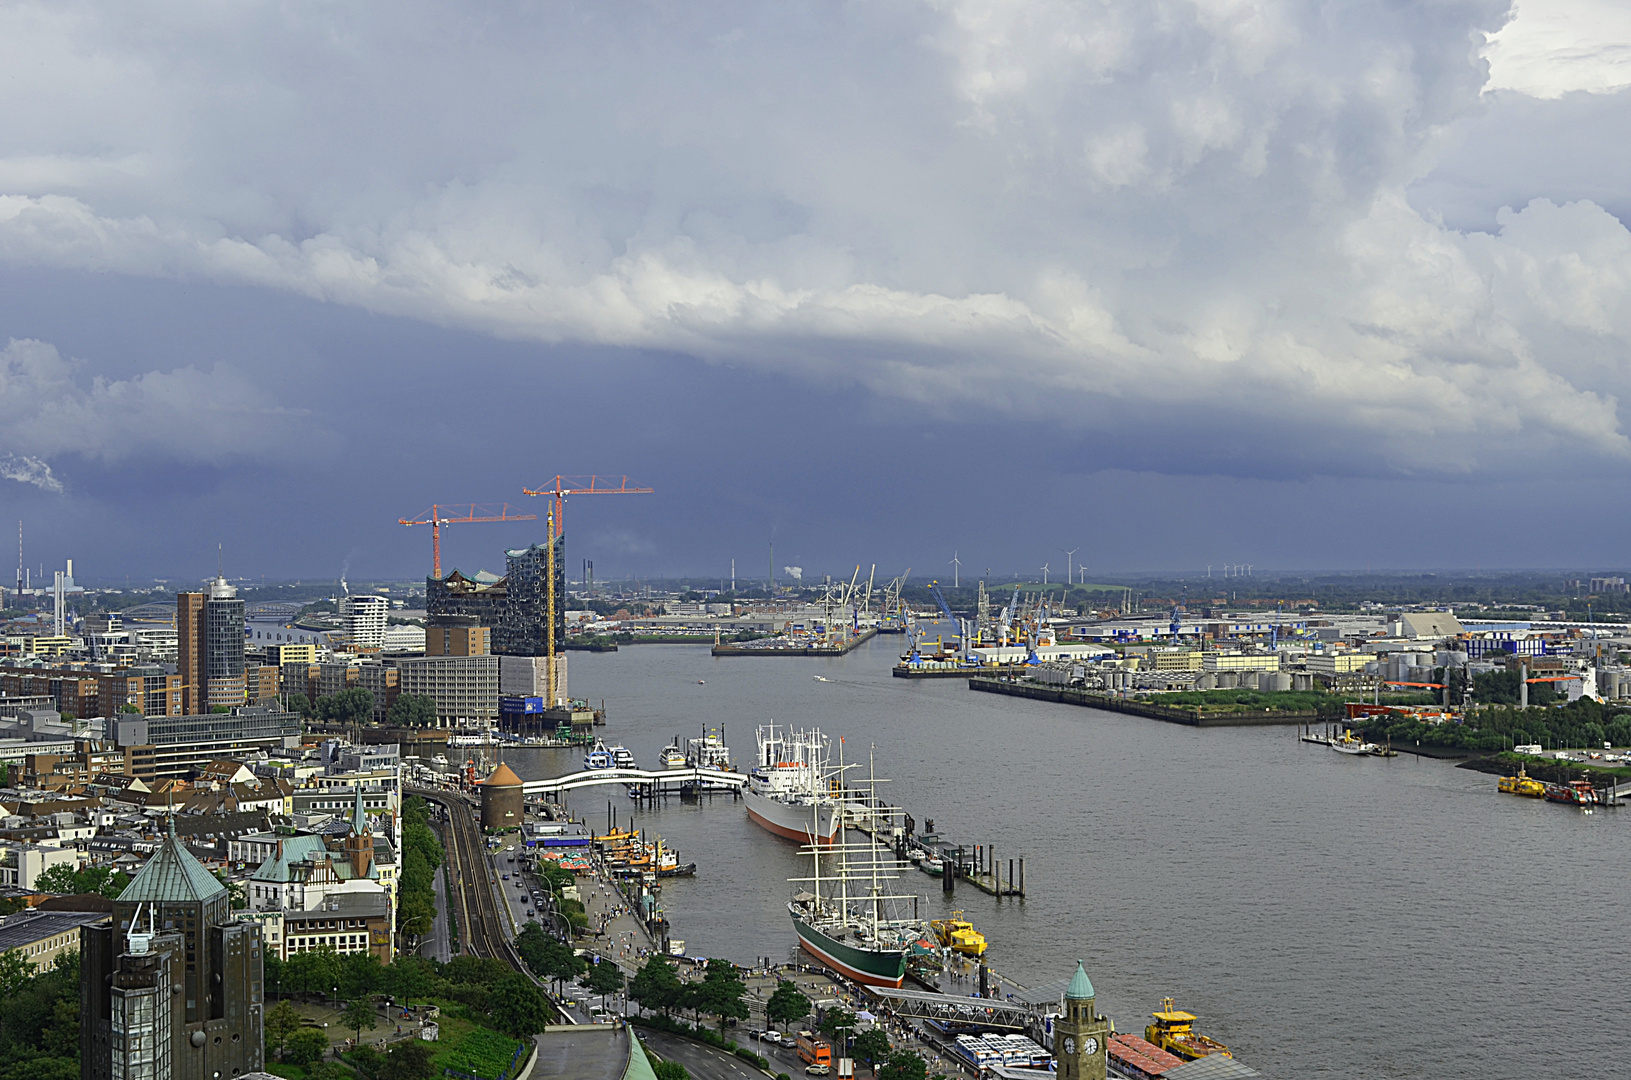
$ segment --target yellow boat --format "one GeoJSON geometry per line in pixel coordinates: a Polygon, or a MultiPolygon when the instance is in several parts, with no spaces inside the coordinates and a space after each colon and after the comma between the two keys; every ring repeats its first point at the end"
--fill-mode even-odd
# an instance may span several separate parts
{"type": "Polygon", "coordinates": [[[1176,1009],[1174,999],[1169,997],[1161,1000],[1162,1009],[1151,1014],[1156,1023],[1146,1027],[1145,1039],[1160,1048],[1187,1060],[1194,1060],[1214,1054],[1233,1057],[1226,1046],[1191,1029],[1196,1017],[1192,1014],[1176,1009]]]}
{"type": "Polygon", "coordinates": [[[1501,777],[1498,782],[1498,791],[1528,797],[1542,798],[1545,794],[1545,783],[1528,777],[1524,769],[1521,765],[1517,776],[1501,777]]]}
{"type": "Polygon", "coordinates": [[[929,925],[939,944],[963,955],[974,957],[981,957],[987,949],[987,943],[983,935],[969,922],[956,917],[964,913],[956,910],[951,919],[931,920],[929,925]]]}

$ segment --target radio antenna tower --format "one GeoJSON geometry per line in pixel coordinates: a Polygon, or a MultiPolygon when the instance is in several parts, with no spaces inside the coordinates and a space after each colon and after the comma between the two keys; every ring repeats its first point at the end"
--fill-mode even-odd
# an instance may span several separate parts
{"type": "Polygon", "coordinates": [[[21,595],[25,586],[25,577],[23,547],[23,520],[19,519],[18,535],[19,539],[19,550],[16,589],[17,595],[21,595]]]}

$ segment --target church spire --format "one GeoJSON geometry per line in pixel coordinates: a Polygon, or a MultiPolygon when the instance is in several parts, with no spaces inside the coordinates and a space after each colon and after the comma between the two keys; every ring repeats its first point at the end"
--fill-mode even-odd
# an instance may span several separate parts
{"type": "Polygon", "coordinates": [[[362,784],[359,780],[357,787],[357,791],[353,815],[351,823],[354,834],[361,834],[369,831],[366,812],[364,808],[362,784]]]}

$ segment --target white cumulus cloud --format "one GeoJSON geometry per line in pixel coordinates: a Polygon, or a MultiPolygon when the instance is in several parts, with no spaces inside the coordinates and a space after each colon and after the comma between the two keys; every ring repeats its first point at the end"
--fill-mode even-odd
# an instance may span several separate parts
{"type": "MultiPolygon", "coordinates": [[[[1138,436],[1179,420],[1202,432],[1176,454],[1189,469],[1451,473],[1631,457],[1619,412],[1631,339],[1631,234],[1596,202],[1538,191],[1501,211],[1491,232],[1460,233],[1404,197],[1487,101],[1482,93],[1529,13],[1498,0],[1337,7],[1312,0],[947,0],[850,5],[318,3],[17,5],[0,10],[0,64],[20,75],[0,124],[0,258],[16,264],[242,283],[511,338],[650,347],[847,383],[934,409],[994,408],[1084,431],[1138,436]]],[[[153,402],[201,391],[199,374],[151,374],[123,391],[153,402]]]]}

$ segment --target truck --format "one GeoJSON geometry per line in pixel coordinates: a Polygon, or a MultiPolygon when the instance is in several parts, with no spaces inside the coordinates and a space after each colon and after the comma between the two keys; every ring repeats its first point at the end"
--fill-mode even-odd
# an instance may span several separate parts
{"type": "Polygon", "coordinates": [[[832,1062],[832,1055],[830,1046],[826,1042],[801,1033],[796,1039],[796,1047],[799,1058],[807,1064],[814,1065],[825,1065],[830,1066],[832,1062]]]}

